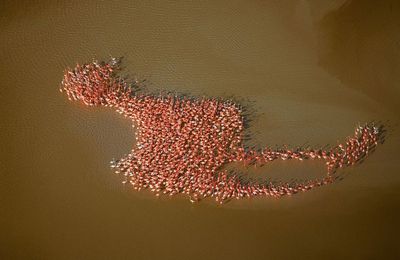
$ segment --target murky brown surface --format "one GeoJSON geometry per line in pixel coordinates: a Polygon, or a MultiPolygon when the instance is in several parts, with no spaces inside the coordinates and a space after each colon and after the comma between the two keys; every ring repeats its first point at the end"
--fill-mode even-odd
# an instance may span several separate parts
{"type": "MultiPolygon", "coordinates": [[[[66,2],[54,1],[0,3],[0,103],[2,119],[1,127],[0,192],[0,259],[52,259],[294,259],[320,259],[335,258],[378,259],[399,257],[400,179],[398,148],[400,144],[398,102],[400,95],[400,5],[398,1],[305,1],[201,1],[174,3],[142,1],[70,1],[66,2]],[[185,198],[156,198],[146,193],[137,193],[122,185],[118,176],[112,173],[107,162],[128,152],[133,142],[133,130],[129,122],[111,110],[85,107],[70,102],[57,91],[64,68],[96,58],[102,59],[110,56],[125,56],[124,65],[131,75],[148,79],[148,90],[165,89],[194,94],[221,97],[234,96],[248,100],[255,112],[252,127],[253,143],[273,145],[278,144],[300,145],[307,143],[312,146],[334,144],[352,133],[356,124],[374,120],[383,120],[388,128],[387,141],[361,165],[342,170],[343,180],[307,193],[281,199],[262,199],[235,201],[219,207],[210,201],[192,204],[185,198]]],[[[267,177],[270,171],[280,172],[284,175],[324,174],[323,167],[317,163],[281,162],[256,170],[267,177]]]]}

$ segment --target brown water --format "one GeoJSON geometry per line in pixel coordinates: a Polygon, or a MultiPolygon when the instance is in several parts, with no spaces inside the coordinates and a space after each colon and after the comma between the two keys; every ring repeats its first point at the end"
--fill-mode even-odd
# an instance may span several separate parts
{"type": "MultiPolygon", "coordinates": [[[[75,259],[230,259],[351,258],[362,259],[395,258],[400,256],[398,237],[400,230],[400,174],[397,150],[400,145],[398,103],[400,91],[400,5],[398,1],[320,1],[199,1],[174,3],[128,1],[53,1],[0,3],[0,91],[2,119],[1,130],[0,189],[0,258],[75,259]],[[388,130],[387,140],[362,165],[342,170],[343,181],[306,193],[281,199],[260,199],[236,201],[218,207],[208,200],[193,205],[185,198],[156,198],[146,193],[137,193],[122,185],[118,176],[112,174],[107,162],[128,152],[133,143],[133,131],[129,122],[108,109],[92,109],[68,102],[57,90],[64,68],[96,58],[102,59],[110,56],[125,56],[124,65],[131,76],[148,79],[148,90],[165,89],[194,94],[221,97],[235,96],[247,100],[255,112],[252,127],[253,143],[268,144],[312,145],[335,144],[351,134],[356,124],[374,120],[384,120],[388,130]]],[[[281,162],[256,170],[267,176],[272,170],[284,174],[323,174],[324,170],[319,164],[281,162]]]]}

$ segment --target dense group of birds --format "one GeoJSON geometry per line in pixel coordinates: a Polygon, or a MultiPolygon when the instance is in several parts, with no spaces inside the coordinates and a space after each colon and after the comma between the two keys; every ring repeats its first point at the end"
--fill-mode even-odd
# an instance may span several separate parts
{"type": "Polygon", "coordinates": [[[79,100],[90,106],[100,105],[114,108],[121,114],[131,119],[136,130],[136,145],[128,155],[121,159],[111,161],[111,167],[124,176],[124,183],[131,184],[135,190],[149,189],[157,195],[164,194],[172,195],[182,193],[189,195],[192,202],[211,196],[220,204],[233,198],[237,199],[264,195],[276,197],[294,194],[300,191],[305,191],[335,181],[335,171],[339,168],[355,164],[364,158],[379,142],[381,128],[373,124],[367,124],[357,127],[353,137],[348,137],[345,143],[327,150],[305,148],[287,149],[272,149],[267,147],[259,150],[245,148],[243,143],[244,127],[244,118],[241,107],[234,102],[213,98],[191,98],[169,94],[165,95],[139,94],[137,82],[129,82],[118,76],[120,68],[118,59],[112,59],[108,62],[93,61],[65,71],[60,90],[68,95],[70,100],[79,100]],[[254,164],[261,165],[277,159],[285,160],[294,159],[300,160],[311,159],[320,159],[326,161],[327,173],[323,178],[301,182],[280,183],[243,181],[239,176],[223,168],[229,162],[242,162],[248,165],[254,164]]]}

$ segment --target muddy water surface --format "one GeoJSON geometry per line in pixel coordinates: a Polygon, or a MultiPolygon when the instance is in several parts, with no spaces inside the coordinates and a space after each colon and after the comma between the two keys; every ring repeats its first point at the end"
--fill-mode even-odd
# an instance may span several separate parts
{"type": "MultiPolygon", "coordinates": [[[[1,129],[0,188],[0,258],[77,259],[121,258],[142,259],[245,259],[336,258],[396,258],[399,254],[397,234],[400,230],[400,184],[398,148],[400,144],[399,117],[396,106],[399,95],[400,56],[399,37],[400,6],[397,1],[297,1],[201,1],[174,3],[163,1],[19,1],[0,4],[0,98],[2,120],[1,129]],[[209,200],[193,205],[185,198],[156,198],[146,193],[137,193],[122,185],[119,178],[109,168],[109,159],[122,157],[134,145],[133,136],[134,131],[129,122],[114,112],[103,108],[88,108],[70,102],[57,91],[64,68],[93,58],[104,59],[110,55],[124,56],[124,69],[131,77],[146,78],[148,91],[163,89],[202,96],[227,97],[233,96],[250,104],[254,111],[249,145],[274,145],[279,144],[320,146],[337,143],[352,133],[356,124],[374,120],[384,120],[388,130],[386,142],[361,165],[341,170],[343,180],[307,193],[281,199],[260,199],[235,201],[219,207],[209,200]]],[[[324,174],[323,166],[316,163],[279,162],[248,173],[286,177],[324,174]]]]}

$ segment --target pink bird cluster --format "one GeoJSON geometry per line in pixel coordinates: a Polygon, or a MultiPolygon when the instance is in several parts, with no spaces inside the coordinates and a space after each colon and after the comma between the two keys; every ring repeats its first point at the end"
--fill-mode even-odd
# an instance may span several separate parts
{"type": "Polygon", "coordinates": [[[157,96],[137,93],[137,82],[128,83],[116,75],[119,68],[118,60],[113,59],[107,63],[94,61],[65,71],[60,91],[66,93],[70,100],[79,100],[90,106],[101,105],[114,108],[118,112],[131,119],[136,130],[136,145],[128,155],[121,159],[110,162],[116,172],[125,175],[124,183],[130,183],[136,190],[149,189],[158,195],[163,194],[172,195],[182,193],[189,195],[192,202],[208,197],[214,197],[217,202],[222,203],[232,198],[254,197],[264,195],[278,197],[295,193],[333,182],[335,178],[333,173],[339,168],[354,164],[359,161],[378,144],[381,130],[373,124],[356,127],[355,136],[348,138],[344,145],[339,145],[328,151],[320,149],[274,149],[267,148],[257,151],[243,148],[244,124],[241,107],[231,101],[209,98],[192,99],[169,94],[157,96]],[[312,180],[301,183],[256,183],[244,182],[237,175],[229,173],[223,166],[231,162],[242,162],[246,164],[264,164],[277,159],[288,160],[320,159],[325,161],[327,166],[327,175],[321,179],[312,180]]]}

